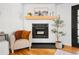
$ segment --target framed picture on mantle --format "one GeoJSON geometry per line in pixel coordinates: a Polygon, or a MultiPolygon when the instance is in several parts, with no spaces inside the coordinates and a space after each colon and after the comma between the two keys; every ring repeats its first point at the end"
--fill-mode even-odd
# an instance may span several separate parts
{"type": "Polygon", "coordinates": [[[49,14],[49,9],[46,7],[37,7],[35,8],[34,9],[34,16],[48,16],[49,14]]]}

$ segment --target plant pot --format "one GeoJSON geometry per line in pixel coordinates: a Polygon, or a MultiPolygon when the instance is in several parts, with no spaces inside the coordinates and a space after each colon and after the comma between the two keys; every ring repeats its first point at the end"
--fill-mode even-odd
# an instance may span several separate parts
{"type": "Polygon", "coordinates": [[[62,47],[62,42],[60,41],[56,41],[55,46],[57,47],[55,48],[61,49],[62,47]]]}

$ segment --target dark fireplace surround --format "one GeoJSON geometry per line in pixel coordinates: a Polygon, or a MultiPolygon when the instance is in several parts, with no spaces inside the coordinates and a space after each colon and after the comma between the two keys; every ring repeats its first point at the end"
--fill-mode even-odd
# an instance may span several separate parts
{"type": "Polygon", "coordinates": [[[49,37],[48,28],[48,24],[32,24],[32,38],[48,38],[49,37]]]}

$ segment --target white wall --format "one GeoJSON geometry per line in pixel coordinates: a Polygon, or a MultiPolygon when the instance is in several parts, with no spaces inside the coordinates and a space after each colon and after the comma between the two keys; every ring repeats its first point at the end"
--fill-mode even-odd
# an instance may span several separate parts
{"type": "Polygon", "coordinates": [[[2,31],[6,33],[10,33],[17,30],[18,29],[22,29],[22,21],[24,21],[20,19],[21,13],[21,8],[22,8],[21,4],[11,4],[5,3],[1,3],[0,6],[0,31],[2,31]]]}

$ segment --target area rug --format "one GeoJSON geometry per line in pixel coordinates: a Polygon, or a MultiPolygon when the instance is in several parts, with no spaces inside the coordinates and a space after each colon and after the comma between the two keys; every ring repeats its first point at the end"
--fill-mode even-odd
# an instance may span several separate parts
{"type": "Polygon", "coordinates": [[[58,49],[57,48],[55,55],[74,55],[74,54],[69,52],[58,49]]]}

